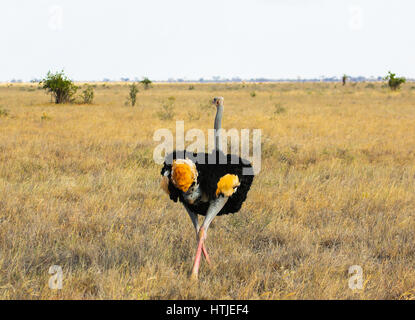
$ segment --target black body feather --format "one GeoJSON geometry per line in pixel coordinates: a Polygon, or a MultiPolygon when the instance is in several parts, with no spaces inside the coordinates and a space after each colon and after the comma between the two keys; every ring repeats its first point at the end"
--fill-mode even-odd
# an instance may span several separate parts
{"type": "Polygon", "coordinates": [[[185,152],[179,152],[175,151],[167,156],[164,165],[161,171],[162,176],[167,170],[171,173],[168,175],[169,181],[168,189],[170,194],[170,199],[176,202],[179,201],[186,204],[194,213],[205,216],[209,206],[209,202],[216,198],[217,184],[221,177],[227,174],[233,174],[238,176],[240,184],[236,191],[229,199],[218,215],[233,213],[239,211],[243,203],[246,199],[249,190],[253,181],[253,169],[250,163],[235,155],[225,155],[219,151],[210,154],[202,153],[197,154],[193,153],[191,158],[189,154],[185,154],[196,164],[196,168],[198,172],[198,177],[197,181],[201,189],[207,196],[209,201],[205,202],[199,201],[191,205],[184,200],[182,191],[176,188],[171,181],[172,163],[174,159],[183,159],[185,152]],[[213,158],[216,158],[214,164],[210,164],[213,158]],[[204,159],[204,163],[197,161],[197,159],[204,159]],[[243,174],[244,167],[246,172],[243,174]]]}

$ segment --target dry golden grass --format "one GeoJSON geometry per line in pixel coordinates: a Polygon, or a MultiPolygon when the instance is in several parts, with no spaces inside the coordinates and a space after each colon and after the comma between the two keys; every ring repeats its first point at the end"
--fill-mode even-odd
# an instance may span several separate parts
{"type": "Polygon", "coordinates": [[[129,91],[126,84],[97,84],[95,105],[56,105],[35,85],[1,85],[0,90],[0,109],[7,109],[9,114],[0,116],[0,299],[201,299],[205,298],[234,299],[415,299],[415,91],[408,82],[400,92],[393,93],[377,84],[372,89],[364,84],[342,86],[333,84],[194,84],[194,90],[188,90],[189,84],[154,84],[151,90],[140,90],[136,108],[123,106],[129,91]],[[186,130],[194,127],[206,130],[212,127],[215,110],[208,103],[209,99],[219,95],[225,96],[224,128],[261,128],[263,132],[262,170],[255,180],[247,201],[239,213],[216,218],[209,232],[207,243],[214,265],[211,269],[202,263],[199,284],[192,283],[189,278],[196,246],[193,227],[182,205],[171,202],[159,188],[159,165],[153,164],[152,153],[157,143],[151,138],[157,128],[175,129],[175,119],[185,120],[186,130]],[[348,286],[348,267],[359,264],[363,269],[364,289],[352,291],[348,286]],[[48,268],[54,264],[62,266],[64,275],[63,290],[50,290],[48,268]],[[157,113],[170,95],[176,98],[174,120],[161,121],[157,113]]]}

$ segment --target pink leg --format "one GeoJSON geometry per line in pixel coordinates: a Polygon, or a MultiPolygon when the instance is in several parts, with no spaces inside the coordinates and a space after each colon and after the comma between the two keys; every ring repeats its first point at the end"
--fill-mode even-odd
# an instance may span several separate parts
{"type": "Polygon", "coordinates": [[[208,229],[209,225],[213,219],[220,211],[224,206],[228,200],[228,197],[224,197],[220,196],[212,202],[210,204],[204,221],[199,231],[199,241],[193,268],[192,273],[192,279],[197,280],[200,264],[201,256],[202,252],[203,252],[209,264],[210,260],[207,254],[206,248],[204,248],[204,243],[206,236],[206,230],[208,229]]]}
{"type": "Polygon", "coordinates": [[[209,266],[211,263],[211,262],[207,251],[205,246],[204,241],[202,245],[202,250],[208,264],[209,266]]]}
{"type": "Polygon", "coordinates": [[[198,280],[198,275],[201,257],[204,240],[205,236],[205,232],[203,226],[200,230],[199,235],[199,241],[195,259],[193,268],[192,273],[192,279],[198,280]]]}

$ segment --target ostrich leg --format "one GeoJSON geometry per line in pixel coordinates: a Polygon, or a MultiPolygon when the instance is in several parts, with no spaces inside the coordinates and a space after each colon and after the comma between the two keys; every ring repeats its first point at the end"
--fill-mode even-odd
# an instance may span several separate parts
{"type": "Polygon", "coordinates": [[[198,280],[198,273],[200,264],[200,260],[203,246],[207,235],[207,231],[211,222],[224,206],[229,198],[221,196],[215,200],[211,202],[205,219],[199,231],[199,241],[194,264],[192,272],[192,279],[198,280]]]}
{"type": "MultiPolygon", "coordinates": [[[[197,214],[196,214],[193,212],[185,205],[186,211],[187,211],[192,222],[194,226],[196,233],[196,238],[197,244],[199,241],[199,234],[200,226],[199,226],[197,214]]],[[[203,242],[202,249],[202,251],[205,257],[207,262],[209,265],[211,264],[209,256],[205,246],[203,242]]]]}

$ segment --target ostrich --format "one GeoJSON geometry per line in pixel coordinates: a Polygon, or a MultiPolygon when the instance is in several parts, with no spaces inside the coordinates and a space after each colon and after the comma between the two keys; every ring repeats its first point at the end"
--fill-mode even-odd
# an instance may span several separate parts
{"type": "Polygon", "coordinates": [[[193,153],[193,161],[185,157],[184,152],[174,151],[166,157],[161,173],[162,177],[161,186],[174,202],[180,201],[184,206],[192,222],[196,232],[196,239],[198,244],[192,272],[192,278],[197,280],[202,252],[209,265],[210,259],[205,246],[205,242],[209,226],[215,216],[238,212],[246,198],[253,181],[253,170],[250,163],[236,155],[226,155],[222,152],[221,143],[221,122],[224,108],[223,104],[224,100],[221,96],[213,99],[212,103],[216,106],[217,110],[214,127],[215,131],[215,149],[210,153],[193,153]],[[199,227],[198,215],[206,216],[203,222],[199,227]],[[198,161],[194,159],[202,159],[205,161],[198,161]]]}

